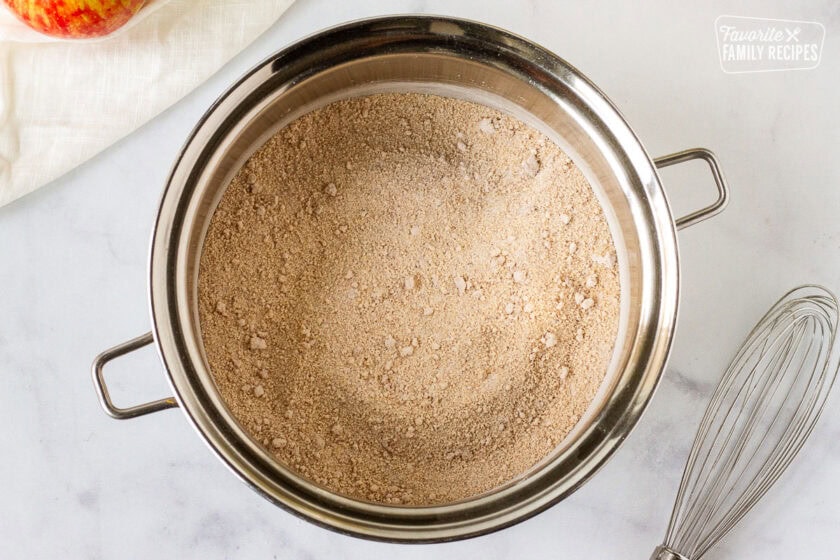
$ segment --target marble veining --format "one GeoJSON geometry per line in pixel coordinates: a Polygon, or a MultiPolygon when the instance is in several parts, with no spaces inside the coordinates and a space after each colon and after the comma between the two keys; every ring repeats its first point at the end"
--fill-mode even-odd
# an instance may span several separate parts
{"type": "MultiPolygon", "coordinates": [[[[647,558],[664,533],[686,455],[711,390],[749,326],[787,289],[801,282],[820,282],[840,291],[840,172],[835,155],[840,139],[840,117],[835,96],[840,86],[840,11],[831,0],[814,0],[794,6],[779,0],[731,4],[717,0],[688,7],[657,0],[639,3],[530,1],[525,3],[469,0],[365,0],[357,2],[299,0],[279,22],[205,84],[155,120],[78,169],[33,194],[0,209],[0,429],[2,497],[0,509],[0,558],[165,558],[392,559],[647,558]],[[401,546],[368,542],[327,532],[276,508],[238,481],[206,448],[177,409],[122,423],[107,418],[98,407],[87,372],[93,357],[102,349],[147,331],[146,264],[148,238],[160,193],[174,157],[200,115],[239,75],[273,51],[322,27],[366,16],[404,12],[430,12],[477,19],[512,30],[554,50],[592,78],[614,100],[654,156],[701,144],[717,152],[732,186],[732,203],[723,215],[680,233],[682,284],[680,319],[671,362],[647,413],[607,467],[569,499],[524,524],[482,538],[433,546],[401,546]],[[815,71],[726,76],[718,64],[713,24],[717,15],[730,14],[820,21],[827,28],[823,61],[815,71]]],[[[710,560],[827,557],[835,551],[840,520],[840,445],[840,397],[834,395],[804,452],[754,512],[708,556],[710,560]]],[[[127,404],[166,395],[167,386],[155,354],[149,349],[114,365],[110,375],[118,401],[127,404]]],[[[676,213],[683,214],[710,199],[711,181],[700,164],[667,170],[662,176],[676,213]]]]}

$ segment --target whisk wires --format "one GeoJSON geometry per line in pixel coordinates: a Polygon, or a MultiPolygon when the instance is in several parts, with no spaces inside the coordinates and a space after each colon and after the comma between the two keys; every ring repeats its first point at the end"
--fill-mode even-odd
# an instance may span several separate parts
{"type": "Polygon", "coordinates": [[[664,543],[667,548],[691,560],[699,559],[730,530],[755,504],[778,478],[796,455],[811,432],[822,410],[837,373],[838,349],[835,343],[838,326],[838,304],[836,298],[825,288],[809,285],[794,289],[783,296],[754,327],[726,370],[706,410],[687,461],[664,543]]]}

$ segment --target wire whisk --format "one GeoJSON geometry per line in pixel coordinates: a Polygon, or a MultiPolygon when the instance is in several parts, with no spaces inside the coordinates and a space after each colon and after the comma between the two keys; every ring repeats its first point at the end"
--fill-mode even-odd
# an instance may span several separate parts
{"type": "Polygon", "coordinates": [[[728,367],[717,387],[703,417],[687,461],[664,542],[655,550],[651,560],[698,560],[737,524],[776,481],[796,455],[811,432],[822,410],[837,373],[838,302],[832,293],[819,286],[807,285],[793,289],[782,297],[754,327],[728,367]]]}

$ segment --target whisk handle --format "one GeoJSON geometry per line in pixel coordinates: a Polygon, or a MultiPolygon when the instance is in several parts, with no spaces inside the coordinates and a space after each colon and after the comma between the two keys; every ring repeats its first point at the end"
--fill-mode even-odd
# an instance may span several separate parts
{"type": "Polygon", "coordinates": [[[688,558],[672,550],[664,545],[660,545],[654,550],[653,554],[649,560],[689,560],[688,558]]]}

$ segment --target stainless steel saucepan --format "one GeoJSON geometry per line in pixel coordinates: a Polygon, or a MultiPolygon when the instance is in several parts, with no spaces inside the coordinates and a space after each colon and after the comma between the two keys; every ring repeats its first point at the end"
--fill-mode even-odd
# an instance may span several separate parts
{"type": "Polygon", "coordinates": [[[95,385],[105,412],[118,419],[130,418],[178,406],[215,453],[239,477],[272,502],[325,527],[358,536],[389,541],[435,542],[479,535],[520,522],[568,496],[598,470],[626,438],[644,410],[663,371],[674,334],[679,294],[679,262],[676,231],[721,212],[727,201],[727,188],[713,153],[703,149],[688,150],[653,160],[610,100],[580,72],[549,51],[508,32],[479,23],[442,17],[398,16],[354,22],[313,35],[271,56],[236,83],[206,112],[179,154],[164,192],[153,231],[149,264],[151,332],[108,350],[96,358],[93,370],[95,385]],[[616,245],[622,290],[620,327],[607,377],[585,416],[552,455],[514,481],[472,499],[433,507],[410,507],[373,504],[334,494],[294,474],[276,461],[240,427],[224,405],[209,370],[202,345],[198,318],[197,277],[202,245],[211,216],[230,179],[251,154],[275,132],[303,114],[335,100],[385,91],[428,92],[463,98],[502,110],[540,129],[561,146],[585,173],[604,207],[616,245]],[[113,359],[151,343],[157,347],[174,392],[174,397],[126,408],[115,406],[108,394],[102,368],[113,359]],[[717,191],[714,204],[678,219],[673,218],[656,168],[699,158],[708,162],[717,191]]]}

